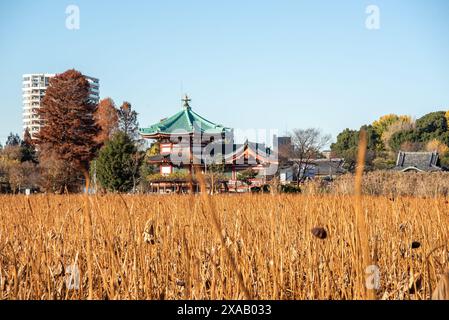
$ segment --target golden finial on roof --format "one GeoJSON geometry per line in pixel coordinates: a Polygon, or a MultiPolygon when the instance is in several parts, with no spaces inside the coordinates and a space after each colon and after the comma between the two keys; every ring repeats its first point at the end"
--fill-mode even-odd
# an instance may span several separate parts
{"type": "Polygon", "coordinates": [[[192,100],[187,96],[189,95],[185,94],[185,96],[182,100],[184,103],[183,107],[186,108],[190,108],[189,102],[192,100]]]}

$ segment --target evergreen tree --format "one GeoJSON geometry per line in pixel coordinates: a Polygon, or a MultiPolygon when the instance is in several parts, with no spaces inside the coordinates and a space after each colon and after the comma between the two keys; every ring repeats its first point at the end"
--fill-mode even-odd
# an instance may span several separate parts
{"type": "Polygon", "coordinates": [[[30,162],[37,163],[36,151],[28,128],[26,128],[23,141],[21,143],[21,162],[32,161],[30,162]]]}
{"type": "Polygon", "coordinates": [[[439,111],[437,112],[432,112],[427,114],[420,118],[416,122],[416,130],[420,138],[420,141],[425,142],[437,138],[446,132],[447,132],[448,128],[447,122],[444,111],[439,111]]]}
{"type": "Polygon", "coordinates": [[[380,152],[381,143],[380,137],[372,125],[364,125],[358,130],[344,129],[337,137],[337,141],[331,145],[331,149],[334,155],[345,159],[345,165],[347,169],[354,171],[357,160],[357,156],[359,140],[360,130],[365,130],[367,135],[367,141],[366,166],[367,170],[372,169],[373,161],[380,152]]]}
{"type": "Polygon", "coordinates": [[[96,170],[97,178],[101,186],[112,192],[128,192],[136,186],[136,176],[140,163],[137,149],[134,143],[126,133],[120,131],[113,135],[112,139],[106,143],[104,147],[100,151],[99,155],[96,161],[96,170]]]}
{"type": "Polygon", "coordinates": [[[248,186],[251,185],[251,180],[255,178],[258,174],[257,171],[256,171],[251,168],[247,169],[246,169],[240,172],[238,172],[237,176],[237,180],[241,181],[248,185],[248,186]]]}
{"type": "Polygon", "coordinates": [[[21,144],[21,140],[18,134],[14,134],[11,132],[7,138],[6,145],[7,146],[11,146],[9,147],[15,146],[19,146],[21,144]]]}

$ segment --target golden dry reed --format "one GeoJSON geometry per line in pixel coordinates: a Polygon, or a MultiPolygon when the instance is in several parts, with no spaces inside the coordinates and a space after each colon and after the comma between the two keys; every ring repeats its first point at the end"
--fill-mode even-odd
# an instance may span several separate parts
{"type": "Polygon", "coordinates": [[[358,151],[356,172],[355,179],[355,199],[356,205],[355,209],[356,213],[357,237],[360,253],[356,255],[359,257],[358,273],[357,277],[359,281],[359,295],[354,298],[362,298],[375,299],[375,294],[372,288],[367,288],[363,275],[367,267],[372,265],[371,261],[369,244],[367,234],[368,234],[365,213],[362,206],[362,184],[367,144],[366,130],[361,130],[360,133],[358,151]]]}
{"type": "MultiPolygon", "coordinates": [[[[393,170],[379,171],[365,172],[363,176],[362,193],[369,195],[381,195],[394,197],[397,196],[409,196],[422,197],[449,196],[449,172],[434,172],[430,173],[422,172],[401,172],[393,170]]],[[[302,193],[320,194],[324,193],[331,194],[345,194],[350,195],[355,193],[355,180],[353,174],[349,173],[342,176],[335,177],[334,181],[330,183],[318,180],[308,182],[302,186],[302,193]]]]}
{"type": "MultiPolygon", "coordinates": [[[[361,249],[357,235],[355,196],[344,195],[246,195],[157,195],[143,196],[121,195],[89,196],[87,207],[85,195],[70,195],[0,196],[0,299],[244,299],[248,297],[255,299],[366,299],[370,297],[360,292],[360,285],[371,275],[360,269],[361,249]],[[317,237],[310,231],[316,227],[324,228],[327,236],[317,237]]],[[[440,277],[448,266],[447,238],[449,226],[449,206],[447,198],[385,197],[362,196],[361,207],[366,214],[365,235],[369,244],[369,258],[379,269],[379,285],[374,292],[377,299],[430,299],[440,277]]]]}

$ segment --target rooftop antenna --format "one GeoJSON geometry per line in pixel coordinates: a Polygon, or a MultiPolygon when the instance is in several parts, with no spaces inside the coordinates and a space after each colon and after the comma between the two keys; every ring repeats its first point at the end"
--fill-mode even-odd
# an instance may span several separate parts
{"type": "Polygon", "coordinates": [[[182,96],[184,93],[183,85],[183,81],[181,79],[180,88],[180,95],[182,96]]]}

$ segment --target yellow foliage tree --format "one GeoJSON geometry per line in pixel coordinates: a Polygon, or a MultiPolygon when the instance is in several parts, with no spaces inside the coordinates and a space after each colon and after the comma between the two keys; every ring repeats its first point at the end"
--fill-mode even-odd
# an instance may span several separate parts
{"type": "Polygon", "coordinates": [[[398,122],[406,124],[411,124],[412,120],[410,116],[404,115],[389,114],[387,115],[381,116],[380,118],[372,123],[372,125],[375,131],[381,136],[385,133],[384,132],[388,130],[390,126],[398,122]]]}
{"type": "Polygon", "coordinates": [[[449,154],[449,147],[440,141],[436,139],[432,139],[434,140],[430,140],[426,145],[426,150],[430,152],[436,151],[442,156],[449,154]]]}
{"type": "Polygon", "coordinates": [[[388,151],[391,151],[388,144],[389,140],[393,134],[399,131],[408,130],[413,127],[413,121],[411,117],[406,115],[387,114],[387,115],[382,116],[377,120],[372,123],[372,125],[377,134],[381,137],[382,144],[384,149],[388,151]]]}

